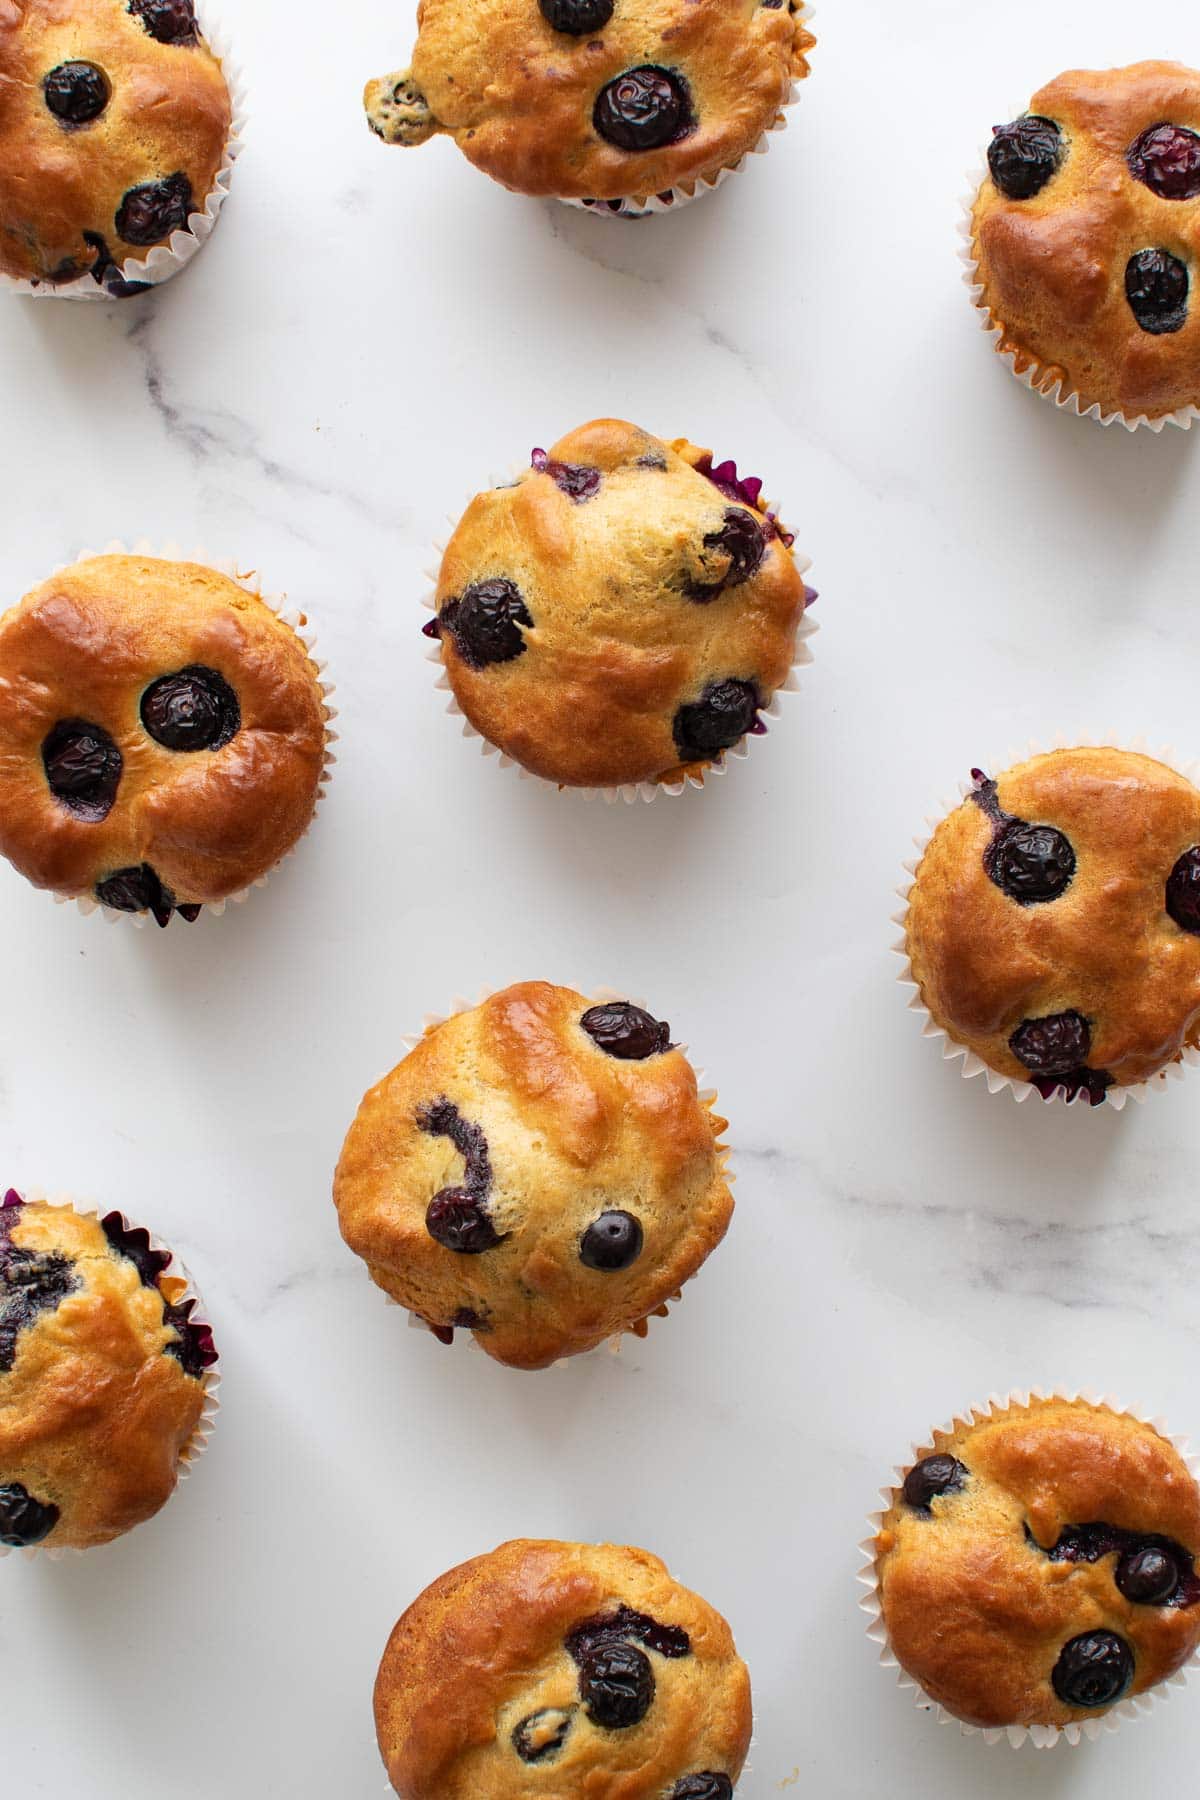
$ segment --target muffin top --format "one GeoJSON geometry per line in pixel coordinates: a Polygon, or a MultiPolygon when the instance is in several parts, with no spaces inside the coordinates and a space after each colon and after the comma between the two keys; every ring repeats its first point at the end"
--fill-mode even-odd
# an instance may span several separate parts
{"type": "Polygon", "coordinates": [[[1009,1406],[935,1433],[929,1451],[908,1472],[882,1522],[876,1545],[876,1564],[887,1637],[900,1664],[928,1695],[960,1719],[979,1726],[1064,1725],[1094,1717],[1127,1695],[1141,1694],[1179,1669],[1200,1642],[1200,1582],[1193,1563],[1200,1550],[1200,1489],[1174,1445],[1149,1425],[1106,1407],[1056,1398],[1009,1406]]]}
{"type": "Polygon", "coordinates": [[[223,164],[233,113],[224,73],[197,28],[191,0],[0,0],[0,273],[62,285],[87,274],[117,294],[123,291],[121,267],[186,227],[190,213],[201,211],[223,164]]]}
{"type": "Polygon", "coordinates": [[[323,771],[327,714],[317,672],[301,639],[261,599],[210,567],[134,555],[103,555],[65,568],[49,578],[0,619],[0,850],[34,885],[132,912],[148,909],[165,925],[176,908],[193,919],[201,904],[226,898],[262,877],[296,843],[312,816],[323,771]]]}
{"type": "Polygon", "coordinates": [[[401,1800],[574,1800],[728,1800],[747,1753],[752,1728],[749,1677],[725,1620],[703,1600],[676,1583],[660,1560],[640,1549],[518,1539],[446,1573],[423,1592],[394,1627],[374,1686],[377,1735],[389,1778],[401,1800]]]}
{"type": "Polygon", "coordinates": [[[678,1293],[726,1232],[733,1205],[717,1140],[725,1124],[698,1093],[695,1072],[662,1023],[629,1002],[592,1003],[581,994],[543,982],[525,981],[430,1029],[404,1061],[365,1096],[345,1142],[335,1177],[334,1195],[343,1235],[380,1287],[450,1341],[455,1327],[470,1329],[490,1356],[515,1368],[538,1369],[638,1325],[678,1293]]]}
{"type": "Polygon", "coordinates": [[[10,1190],[0,1208],[0,1544],[80,1549],[109,1541],[158,1512],[175,1487],[182,1458],[196,1435],[205,1401],[206,1372],[216,1360],[210,1329],[192,1317],[196,1303],[179,1273],[169,1273],[171,1255],[153,1248],[145,1230],[130,1228],[119,1212],[100,1218],[42,1202],[24,1203],[10,1190]]]}
{"type": "Polygon", "coordinates": [[[759,497],[761,484],[682,439],[668,445],[625,422],[600,419],[565,436],[514,483],[476,495],[445,550],[436,590],[437,618],[425,629],[439,638],[447,676],[461,711],[485,738],[537,775],[566,786],[603,787],[673,779],[702,770],[762,725],[758,712],[788,678],[807,594],[786,533],[759,497]]]}
{"type": "Polygon", "coordinates": [[[1150,61],[1115,71],[1069,71],[1035,95],[1028,114],[996,130],[973,216],[973,244],[983,301],[1001,332],[996,348],[1015,352],[1018,372],[1032,369],[1035,386],[1078,393],[1081,405],[1156,419],[1200,400],[1200,300],[1191,294],[1191,270],[1200,246],[1200,73],[1175,63],[1150,61]]]}
{"type": "Polygon", "coordinates": [[[422,0],[412,67],[368,84],[364,98],[372,129],[388,142],[413,145],[440,131],[452,136],[468,159],[508,188],[527,194],[598,200],[658,194],[736,163],[777,119],[795,81],[808,75],[807,53],[815,41],[803,25],[797,0],[477,0],[468,9],[457,0],[422,0]]]}
{"type": "Polygon", "coordinates": [[[1048,1099],[1057,1091],[1101,1101],[1111,1086],[1143,1082],[1174,1060],[1200,1036],[1200,792],[1186,778],[1147,756],[1111,748],[1074,748],[1039,755],[992,779],[978,770],[969,796],[936,829],[920,861],[908,899],[906,943],[920,997],[937,1024],[1001,1075],[1034,1083],[1048,1099]]]}

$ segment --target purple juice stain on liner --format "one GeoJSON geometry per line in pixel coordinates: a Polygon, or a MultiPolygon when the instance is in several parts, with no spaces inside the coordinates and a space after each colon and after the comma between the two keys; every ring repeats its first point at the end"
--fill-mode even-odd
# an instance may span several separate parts
{"type": "Polygon", "coordinates": [[[696,472],[704,476],[728,499],[740,501],[756,512],[768,540],[776,535],[788,549],[794,547],[795,535],[783,530],[776,514],[761,507],[760,498],[763,484],[760,477],[739,477],[736,463],[731,458],[715,467],[710,453],[694,465],[696,472]]]}
{"type": "Polygon", "coordinates": [[[193,1320],[192,1315],[198,1303],[194,1296],[173,1304],[161,1291],[160,1278],[174,1261],[172,1251],[153,1249],[146,1228],[127,1226],[120,1212],[110,1212],[101,1219],[101,1228],[113,1252],[135,1264],[143,1287],[157,1291],[162,1299],[164,1325],[176,1332],[178,1341],[164,1346],[164,1353],[179,1361],[187,1374],[197,1379],[219,1359],[208,1323],[193,1320]]]}

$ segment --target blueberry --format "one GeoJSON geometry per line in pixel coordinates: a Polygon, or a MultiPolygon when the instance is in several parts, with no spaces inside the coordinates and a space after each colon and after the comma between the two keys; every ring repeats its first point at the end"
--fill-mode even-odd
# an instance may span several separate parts
{"type": "Polygon", "coordinates": [[[630,151],[656,150],[674,142],[693,126],[689,89],[681,76],[655,65],[643,65],[630,69],[608,83],[598,95],[593,112],[593,123],[599,135],[619,149],[630,151]]]}
{"type": "Polygon", "coordinates": [[[11,1243],[11,1229],[0,1241],[0,1372],[11,1372],[16,1360],[19,1336],[40,1314],[55,1311],[64,1299],[81,1286],[73,1261],[58,1252],[42,1254],[11,1243]]]}
{"type": "Polygon", "coordinates": [[[579,1255],[585,1266],[600,1272],[617,1272],[629,1267],[640,1255],[643,1245],[643,1230],[639,1221],[629,1213],[621,1210],[606,1211],[589,1225],[581,1238],[579,1255]]]}
{"type": "Polygon", "coordinates": [[[572,1711],[545,1707],[523,1719],[513,1730],[512,1741],[515,1751],[523,1762],[532,1764],[548,1761],[562,1748],[572,1725],[572,1711]]]}
{"type": "Polygon", "coordinates": [[[1167,913],[1180,928],[1191,933],[1200,934],[1200,846],[1193,846],[1182,854],[1176,862],[1166,883],[1165,902],[1167,913]]]}
{"type": "Polygon", "coordinates": [[[984,856],[985,870],[991,880],[1020,905],[1027,905],[1055,900],[1064,892],[1075,874],[1076,858],[1070,842],[1062,832],[1051,826],[1029,824],[1019,819],[1010,819],[994,836],[984,856]]]}
{"type": "Polygon", "coordinates": [[[1200,194],[1200,135],[1188,128],[1167,123],[1160,123],[1142,132],[1128,148],[1126,159],[1131,174],[1162,198],[1173,200],[1191,199],[1200,194]]]}
{"type": "Polygon", "coordinates": [[[753,514],[740,507],[732,507],[725,510],[723,523],[720,529],[705,535],[703,542],[706,549],[717,550],[729,558],[729,568],[721,579],[711,584],[693,584],[688,591],[690,598],[702,602],[714,599],[726,589],[741,585],[755,573],[762,561],[765,550],[765,536],[759,521],[753,514]]]}
{"type": "Polygon", "coordinates": [[[1121,1593],[1132,1602],[1149,1605],[1164,1605],[1175,1592],[1180,1583],[1180,1568],[1170,1551],[1155,1543],[1129,1549],[1119,1560],[1115,1573],[1116,1584],[1121,1593]]]}
{"type": "Polygon", "coordinates": [[[677,1659],[691,1655],[690,1637],[683,1628],[663,1624],[652,1617],[622,1604],[613,1612],[590,1617],[574,1627],[565,1640],[565,1647],[572,1660],[580,1664],[602,1647],[610,1642],[635,1640],[668,1659],[677,1659]]]}
{"type": "Polygon", "coordinates": [[[138,247],[149,247],[158,243],[176,230],[185,228],[192,208],[192,188],[186,173],[176,172],[164,178],[134,187],[126,192],[116,213],[114,222],[117,234],[125,242],[138,247]]]}
{"type": "Polygon", "coordinates": [[[449,633],[462,660],[474,669],[513,660],[527,649],[521,626],[532,627],[533,621],[517,585],[508,579],[499,578],[473,584],[459,597],[445,602],[439,615],[439,623],[449,633]]]}
{"type": "Polygon", "coordinates": [[[240,727],[240,706],[234,690],[219,672],[201,665],[191,665],[154,681],[142,694],[140,714],[144,728],[155,741],[176,752],[215,750],[231,740],[240,727]]]}
{"type": "MultiPolygon", "coordinates": [[[[707,1772],[688,1775],[682,1778],[671,1791],[669,1800],[732,1800],[733,1785],[729,1776],[722,1773],[707,1772]]],[[[763,4],[770,4],[770,0],[763,0],[763,4]]]]}
{"type": "Polygon", "coordinates": [[[142,1228],[127,1228],[119,1212],[112,1212],[101,1219],[101,1227],[110,1246],[118,1255],[135,1263],[141,1284],[149,1288],[157,1288],[159,1276],[165,1272],[172,1260],[170,1252],[153,1250],[148,1232],[142,1228]]]}
{"type": "Polygon", "coordinates": [[[59,1509],[51,1503],[38,1501],[20,1483],[0,1484],[0,1542],[11,1547],[28,1547],[43,1541],[53,1529],[60,1516],[59,1509]]]}
{"type": "Polygon", "coordinates": [[[140,21],[145,31],[160,43],[179,45],[194,44],[198,39],[198,30],[192,0],[131,0],[126,10],[140,21]]]}
{"type": "Polygon", "coordinates": [[[598,492],[602,481],[602,472],[594,466],[566,463],[550,458],[544,450],[534,449],[532,456],[532,467],[539,472],[547,474],[565,494],[580,504],[591,498],[598,492]]]}
{"type": "Polygon", "coordinates": [[[580,1021],[582,1028],[603,1051],[614,1057],[631,1060],[643,1060],[670,1048],[670,1025],[657,1020],[645,1010],[627,1001],[599,1003],[585,1012],[580,1021]]]}
{"type": "Polygon", "coordinates": [[[553,29],[571,35],[585,35],[601,30],[610,21],[614,8],[614,0],[539,0],[540,10],[553,29]]]}
{"type": "Polygon", "coordinates": [[[1057,1696],[1067,1707],[1098,1708],[1109,1706],[1124,1694],[1132,1682],[1134,1671],[1134,1656],[1130,1645],[1116,1633],[1099,1630],[1077,1635],[1064,1645],[1052,1673],[1052,1685],[1057,1696]]]}
{"type": "Polygon", "coordinates": [[[1181,330],[1187,319],[1190,281],[1187,267],[1180,259],[1164,249],[1148,248],[1134,254],[1126,266],[1125,291],[1134,318],[1142,330],[1153,335],[1170,334],[1181,330]]]}
{"type": "Polygon", "coordinates": [[[120,869],[96,884],[95,897],[103,904],[119,911],[130,912],[149,911],[159,926],[164,928],[168,924],[176,903],[151,866],[145,863],[120,869]]]}
{"type": "Polygon", "coordinates": [[[111,95],[111,86],[104,72],[94,64],[83,61],[70,61],[58,65],[48,73],[43,82],[45,104],[52,114],[65,124],[79,125],[91,122],[103,112],[111,95]]]}
{"type": "Polygon", "coordinates": [[[115,800],[123,766],[121,753],[111,736],[100,726],[78,719],[57,722],[42,743],[42,759],[50,791],[69,811],[90,822],[99,822],[107,816],[115,800]]]}
{"type": "Polygon", "coordinates": [[[593,1724],[608,1730],[623,1730],[638,1725],[647,1714],[654,1698],[655,1680],[649,1659],[641,1650],[626,1642],[614,1641],[601,1645],[584,1659],[580,1668],[580,1691],[588,1717],[593,1724]]]}
{"type": "Polygon", "coordinates": [[[1008,124],[996,127],[988,151],[989,170],[996,187],[1009,199],[1024,200],[1035,196],[1046,186],[1058,168],[1062,153],[1061,129],[1051,120],[1035,115],[1027,115],[1008,124]]]}
{"type": "Polygon", "coordinates": [[[472,1196],[461,1189],[447,1188],[440,1191],[429,1204],[426,1214],[426,1228],[430,1236],[445,1248],[459,1254],[480,1254],[493,1248],[502,1241],[480,1199],[472,1196]]]}
{"type": "Polygon", "coordinates": [[[1041,1076],[1063,1075],[1086,1063],[1090,1047],[1090,1029],[1085,1018],[1078,1011],[1070,1010],[1061,1013],[1025,1019],[1011,1035],[1009,1045],[1016,1058],[1030,1071],[1041,1076]]]}
{"type": "Polygon", "coordinates": [[[754,684],[740,679],[731,678],[708,684],[697,702],[682,705],[677,711],[673,723],[674,742],[683,762],[708,760],[737,743],[756,726],[759,701],[754,684]]]}
{"type": "Polygon", "coordinates": [[[904,1481],[902,1491],[904,1502],[915,1511],[930,1513],[932,1498],[948,1493],[961,1491],[969,1473],[966,1467],[954,1457],[947,1454],[934,1454],[919,1461],[908,1473],[904,1481]]]}

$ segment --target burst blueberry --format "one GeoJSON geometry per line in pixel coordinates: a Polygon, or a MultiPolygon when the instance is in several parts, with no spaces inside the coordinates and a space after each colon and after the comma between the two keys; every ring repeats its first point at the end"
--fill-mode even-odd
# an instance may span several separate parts
{"type": "Polygon", "coordinates": [[[1058,168],[1062,154],[1062,133],[1053,121],[1037,115],[1027,115],[995,128],[988,150],[989,169],[995,186],[1009,199],[1024,200],[1034,197],[1049,183],[1058,168]]]}
{"type": "Polygon", "coordinates": [[[105,110],[112,92],[108,78],[99,67],[87,61],[69,61],[58,65],[48,73],[43,82],[43,93],[47,109],[64,124],[76,126],[92,122],[105,110]]]}
{"type": "Polygon", "coordinates": [[[1160,197],[1171,200],[1188,200],[1200,195],[1200,135],[1190,128],[1168,123],[1161,123],[1145,129],[1130,145],[1126,158],[1131,174],[1160,197]]]}
{"type": "Polygon", "coordinates": [[[946,1454],[934,1454],[919,1461],[908,1473],[903,1484],[902,1492],[905,1503],[916,1511],[929,1514],[933,1498],[962,1490],[968,1475],[966,1467],[953,1456],[946,1454]]]}
{"type": "Polygon", "coordinates": [[[1150,335],[1166,335],[1181,331],[1187,319],[1190,282],[1187,266],[1171,252],[1161,248],[1148,248],[1135,253],[1128,261],[1125,277],[1125,291],[1130,308],[1139,327],[1150,335]]]}
{"type": "Polygon", "coordinates": [[[123,768],[122,754],[108,732],[98,725],[78,718],[58,722],[47,735],[42,745],[42,761],[50,791],[69,811],[90,822],[101,822],[106,816],[114,803],[123,768]]]}
{"type": "Polygon", "coordinates": [[[599,135],[619,149],[636,153],[663,148],[683,136],[693,123],[689,90],[682,77],[665,68],[648,64],[629,69],[606,85],[599,94],[593,110],[593,122],[599,135]]]}
{"type": "Polygon", "coordinates": [[[626,1060],[644,1060],[670,1048],[670,1028],[668,1023],[656,1019],[644,1009],[626,1001],[603,1002],[589,1009],[580,1018],[581,1027],[599,1048],[614,1057],[626,1060]]]}
{"type": "Polygon", "coordinates": [[[235,691],[219,672],[201,665],[191,665],[154,681],[143,694],[139,711],[144,728],[155,741],[172,751],[185,752],[219,749],[232,739],[240,727],[240,707],[235,691]]]}
{"type": "Polygon", "coordinates": [[[1052,1684],[1057,1697],[1068,1707],[1092,1709],[1110,1706],[1124,1694],[1132,1683],[1135,1666],[1133,1651],[1125,1639],[1112,1631],[1098,1630],[1078,1635],[1067,1642],[1062,1649],[1052,1672],[1052,1684]]]}

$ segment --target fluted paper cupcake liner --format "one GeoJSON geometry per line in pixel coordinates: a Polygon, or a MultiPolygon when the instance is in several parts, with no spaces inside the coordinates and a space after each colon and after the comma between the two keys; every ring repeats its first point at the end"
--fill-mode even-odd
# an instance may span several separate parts
{"type": "MultiPolygon", "coordinates": [[[[913,971],[907,943],[908,904],[919,864],[937,827],[967,798],[974,785],[968,780],[959,781],[959,799],[944,801],[935,816],[926,814],[924,831],[913,839],[917,854],[903,863],[907,878],[896,891],[904,904],[890,919],[901,928],[901,937],[891,946],[904,965],[896,980],[909,991],[908,1008],[922,1020],[922,1037],[942,1040],[943,1060],[962,1059],[960,1074],[967,1080],[984,1074],[990,1094],[1008,1090],[1019,1104],[1040,1093],[1034,1083],[1000,1073],[934,1021],[922,997],[913,971]]],[[[982,765],[1001,774],[1015,765],[1054,749],[1107,747],[1144,755],[1160,762],[1196,785],[1200,785],[1200,764],[1181,759],[1172,748],[1155,749],[1139,738],[1126,743],[1118,735],[1096,736],[1084,733],[1069,739],[1059,734],[1048,747],[1035,741],[982,765]]],[[[1119,1112],[1129,1099],[1142,1104],[1151,1093],[1164,1090],[1169,1082],[1183,1079],[1185,1068],[1200,1065],[1200,1050],[1185,1046],[1177,1059],[1143,1082],[1107,1088],[1103,1106],[1119,1112]]],[[[1071,1106],[1081,1103],[1086,1110],[1095,1110],[1082,1090],[1069,1098],[1057,1087],[1044,1103],[1071,1106]]]]}
{"type": "MultiPolygon", "coordinates": [[[[725,774],[731,759],[744,760],[749,754],[753,737],[767,735],[767,727],[756,733],[747,733],[739,742],[698,769],[667,780],[639,782],[597,787],[562,784],[528,769],[480,733],[466,717],[456,699],[442,659],[440,641],[432,641],[426,648],[425,659],[439,669],[434,686],[446,694],[446,713],[460,720],[462,737],[476,740],[484,758],[495,758],[501,769],[516,768],[519,777],[548,787],[561,794],[567,791],[588,801],[599,797],[607,804],[649,802],[664,794],[675,798],[689,789],[702,790],[710,779],[725,774]]],[[[820,629],[809,616],[809,609],[816,595],[806,587],[806,605],[797,627],[795,648],[788,674],[767,703],[758,709],[759,717],[777,721],[782,715],[782,700],[800,690],[799,670],[815,660],[808,641],[820,629]]],[[[449,538],[435,540],[431,547],[432,563],[423,571],[429,585],[420,602],[435,617],[440,569],[449,538]]],[[[530,465],[523,464],[489,483],[491,488],[512,486],[530,465]]],[[[796,571],[803,580],[812,567],[812,559],[792,551],[796,571]]],[[[452,533],[479,490],[471,490],[457,516],[448,516],[452,533]]]]}
{"type": "MultiPolygon", "coordinates": [[[[134,1222],[119,1208],[100,1209],[69,1197],[52,1197],[32,1188],[18,1195],[22,1204],[42,1203],[99,1221],[115,1213],[125,1231],[145,1230],[152,1251],[171,1257],[156,1285],[168,1284],[163,1298],[176,1306],[192,1301],[196,1304],[192,1323],[211,1328],[207,1308],[190,1272],[171,1247],[149,1229],[134,1222]]],[[[204,1396],[201,1414],[195,1430],[180,1452],[177,1468],[177,1486],[189,1476],[209,1444],[220,1408],[219,1390],[221,1378],[217,1364],[199,1376],[204,1396]]],[[[75,1546],[58,1547],[46,1543],[20,1547],[0,1545],[0,1558],[16,1554],[26,1559],[44,1557],[53,1562],[86,1554],[86,1550],[75,1546]]],[[[18,1192],[10,1188],[0,1201],[0,1207],[12,1204],[10,1197],[18,1192]]]]}
{"type": "MultiPolygon", "coordinates": [[[[197,18],[201,34],[220,66],[231,98],[231,123],[222,163],[203,205],[189,215],[187,226],[172,233],[167,243],[152,247],[144,257],[127,259],[120,264],[120,280],[126,282],[160,286],[187,265],[213,232],[230,187],[234,165],[242,149],[247,113],[246,87],[241,70],[231,57],[223,28],[210,29],[198,7],[197,18]]],[[[46,280],[19,278],[0,273],[0,290],[29,297],[108,302],[119,300],[87,271],[70,283],[56,284],[46,280]]]]}
{"type": "MultiPolygon", "coordinates": [[[[241,573],[241,565],[232,559],[211,557],[202,548],[189,551],[170,541],[160,548],[143,538],[128,546],[114,539],[99,549],[84,549],[70,563],[57,565],[51,573],[103,555],[132,555],[170,562],[193,562],[229,578],[268,607],[295,634],[307,652],[321,692],[326,726],[323,765],[310,820],[296,841],[268,871],[243,888],[218,901],[201,903],[206,914],[221,915],[227,904],[242,904],[254,890],[265,886],[273,873],[294,854],[312,829],[336,760],[332,747],[338,740],[338,732],[331,727],[338,710],[329,703],[336,687],[324,679],[327,662],[316,656],[316,637],[304,614],[287,606],[285,596],[264,593],[256,582],[256,572],[241,573]]],[[[45,889],[57,904],[74,904],[85,917],[99,911],[109,924],[125,920],[140,929],[145,926],[150,915],[146,912],[128,912],[108,907],[90,895],[72,896],[45,889]]]]}
{"type": "Polygon", "coordinates": [[[912,1445],[908,1462],[894,1467],[892,1484],[880,1490],[881,1508],[868,1515],[869,1536],[856,1547],[865,1560],[855,1579],[866,1590],[857,1603],[867,1618],[867,1635],[879,1648],[880,1667],[895,1670],[899,1688],[911,1692],[916,1709],[932,1713],[940,1724],[956,1724],[963,1736],[981,1737],[988,1744],[1006,1742],[1016,1749],[1027,1743],[1037,1748],[1051,1748],[1063,1741],[1072,1746],[1116,1730],[1123,1721],[1142,1717],[1158,1703],[1165,1702],[1172,1690],[1184,1686],[1200,1658],[1200,1646],[1174,1674],[1144,1692],[1119,1701],[1096,1718],[1059,1726],[1045,1724],[980,1727],[962,1721],[931,1697],[905,1672],[890,1647],[879,1590],[876,1539],[901,1487],[907,1470],[934,1450],[938,1432],[950,1437],[963,1425],[975,1424],[1036,1401],[1080,1402],[1139,1420],[1173,1445],[1194,1478],[1200,1484],[1200,1458],[1191,1449],[1187,1439],[1171,1433],[1164,1420],[1123,1404],[1119,1399],[1085,1390],[1034,1389],[989,1396],[984,1404],[972,1406],[929,1434],[928,1442],[912,1445]]]}
{"type": "MultiPolygon", "coordinates": [[[[559,1359],[551,1367],[560,1368],[580,1360],[580,1356],[618,1355],[627,1337],[646,1338],[652,1319],[669,1317],[669,1306],[683,1299],[681,1289],[671,1294],[649,1313],[587,1351],[559,1359]]],[[[401,1033],[400,1040],[409,1054],[416,1049],[430,1032],[451,1018],[483,1005],[497,990],[485,985],[474,1000],[455,994],[446,1012],[424,1015],[419,1033],[401,1033]]],[[[737,1176],[729,1168],[731,1147],[718,1141],[715,1145],[720,1172],[732,1188],[737,1176]]],[[[718,1097],[716,1088],[703,1088],[703,1070],[695,1069],[699,1101],[709,1113],[713,1112],[718,1097]]],[[[595,1005],[631,998],[624,991],[603,987],[585,996],[595,1005]]],[[[410,1328],[422,1330],[444,1342],[439,1329],[419,1315],[406,1309],[410,1328]]],[[[464,1328],[472,1349],[483,1353],[472,1332],[464,1328]]],[[[388,1304],[401,1307],[403,1303],[386,1294],[388,1304]]],[[[672,1046],[687,1054],[687,1044],[677,1043],[672,1046]]],[[[633,999],[631,1004],[642,1005],[641,1000],[633,999]]]]}
{"type": "MultiPolygon", "coordinates": [[[[1131,415],[1116,407],[1105,410],[1101,401],[1090,402],[1071,386],[1068,376],[1056,366],[1042,364],[1033,353],[1005,342],[1005,325],[996,321],[989,304],[974,247],[973,215],[979,190],[988,173],[986,150],[981,151],[979,166],[968,179],[971,183],[969,195],[961,201],[962,218],[957,226],[961,242],[958,254],[964,266],[963,278],[998,359],[1004,362],[1013,376],[1034,394],[1053,403],[1058,411],[1093,420],[1106,427],[1118,423],[1131,433],[1143,427],[1159,434],[1167,424],[1187,430],[1200,415],[1200,408],[1190,404],[1153,419],[1144,414],[1131,415]]],[[[1007,116],[1018,117],[1026,110],[1023,106],[1007,116]]]]}

